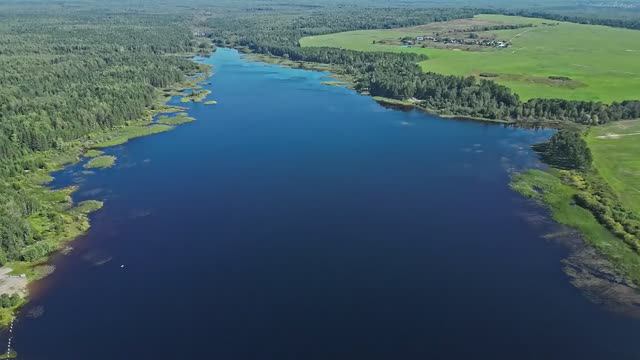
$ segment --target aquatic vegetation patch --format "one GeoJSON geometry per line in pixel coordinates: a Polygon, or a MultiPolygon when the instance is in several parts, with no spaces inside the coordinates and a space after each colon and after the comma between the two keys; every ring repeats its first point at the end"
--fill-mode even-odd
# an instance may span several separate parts
{"type": "Polygon", "coordinates": [[[158,114],[166,114],[177,113],[182,112],[186,110],[186,108],[182,106],[170,106],[162,105],[160,109],[156,110],[158,114]]]}
{"type": "Polygon", "coordinates": [[[104,152],[94,149],[90,149],[85,152],[84,156],[90,158],[94,158],[104,154],[104,152]]]}
{"type": "Polygon", "coordinates": [[[17,358],[17,352],[13,350],[11,350],[7,353],[0,354],[0,359],[13,359],[17,358]]]}
{"type": "Polygon", "coordinates": [[[94,200],[87,200],[79,203],[75,206],[73,210],[82,214],[88,214],[96,211],[102,208],[104,204],[102,201],[94,200]]]}
{"type": "Polygon", "coordinates": [[[84,165],[84,168],[88,169],[92,169],[107,168],[111,167],[115,164],[116,158],[115,156],[109,155],[102,155],[91,159],[91,160],[84,165]]]}
{"type": "Polygon", "coordinates": [[[174,116],[167,116],[163,115],[158,117],[157,122],[157,123],[167,125],[180,125],[191,122],[195,121],[196,120],[192,117],[188,116],[186,112],[183,112],[179,113],[174,116]]]}
{"type": "Polygon", "coordinates": [[[202,89],[203,90],[196,89],[192,89],[189,93],[182,97],[181,100],[182,103],[195,102],[203,102],[204,100],[211,92],[210,90],[202,89]]]}
{"type": "Polygon", "coordinates": [[[590,211],[576,204],[575,197],[580,191],[575,184],[571,184],[570,173],[565,171],[552,169],[548,171],[534,169],[521,173],[515,174],[512,179],[511,186],[515,191],[544,205],[550,209],[553,219],[560,223],[581,231],[584,240],[612,263],[616,270],[630,279],[636,284],[640,284],[640,256],[623,241],[607,230],[590,211]]]}
{"type": "Polygon", "coordinates": [[[172,126],[161,124],[154,124],[150,125],[134,126],[125,127],[115,131],[106,137],[108,138],[93,145],[94,148],[104,148],[123,144],[134,138],[146,136],[172,130],[172,126]]]}

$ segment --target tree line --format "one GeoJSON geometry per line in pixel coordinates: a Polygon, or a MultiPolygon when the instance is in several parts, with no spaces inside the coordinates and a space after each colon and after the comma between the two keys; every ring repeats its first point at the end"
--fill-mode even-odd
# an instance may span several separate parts
{"type": "Polygon", "coordinates": [[[0,264],[15,260],[34,260],[55,249],[50,238],[64,231],[64,226],[75,220],[69,215],[70,199],[60,192],[50,193],[25,178],[29,173],[47,167],[47,160],[39,154],[63,153],[70,142],[85,138],[90,134],[124,125],[133,120],[141,119],[156,100],[158,89],[185,80],[185,74],[197,71],[197,64],[181,55],[194,50],[198,43],[192,36],[188,17],[179,15],[130,14],[125,12],[93,11],[64,13],[32,12],[3,13],[0,32],[0,135],[0,264]]]}
{"type": "Polygon", "coordinates": [[[255,52],[288,58],[294,61],[308,61],[336,65],[354,78],[356,89],[376,95],[399,99],[416,98],[423,107],[452,114],[524,121],[555,120],[594,124],[640,116],[640,105],[636,100],[610,104],[548,99],[535,99],[523,102],[509,89],[490,80],[422,72],[417,63],[426,58],[413,54],[391,53],[369,53],[329,48],[301,48],[298,42],[301,37],[351,30],[404,27],[471,17],[487,10],[446,8],[440,9],[366,8],[345,6],[323,7],[273,6],[242,7],[163,14],[159,11],[89,10],[0,12],[0,169],[0,264],[14,260],[33,260],[55,249],[47,237],[60,232],[75,219],[69,214],[70,198],[62,192],[46,192],[42,187],[25,180],[28,173],[48,166],[45,154],[63,154],[71,142],[83,139],[93,133],[124,125],[143,116],[154,103],[159,88],[184,80],[185,74],[197,71],[197,65],[181,55],[208,48],[193,38],[193,29],[202,30],[219,45],[245,47],[255,52]]]}
{"type": "MultiPolygon", "coordinates": [[[[420,106],[443,113],[495,119],[508,119],[524,124],[533,124],[543,121],[569,122],[590,125],[596,125],[618,120],[640,118],[640,101],[632,100],[606,104],[599,102],[556,99],[532,99],[524,102],[508,88],[490,80],[423,72],[416,63],[427,58],[415,54],[362,52],[332,48],[301,48],[297,41],[303,36],[351,30],[360,25],[346,25],[351,17],[365,16],[370,20],[361,28],[386,28],[389,24],[384,13],[401,18],[407,12],[404,8],[398,15],[392,10],[371,10],[360,10],[356,15],[345,11],[337,14],[318,10],[304,16],[289,15],[285,16],[269,13],[238,15],[238,22],[229,17],[229,23],[213,20],[208,23],[211,38],[221,46],[245,47],[254,52],[282,57],[295,61],[308,61],[335,65],[353,77],[356,89],[373,95],[397,99],[411,98],[418,101],[420,106]],[[317,24],[330,24],[334,26],[317,27],[317,24]]],[[[636,251],[640,251],[640,219],[630,211],[623,208],[606,183],[591,180],[585,185],[590,188],[579,192],[573,197],[577,204],[591,211],[602,224],[636,251]]],[[[586,143],[579,132],[562,129],[547,142],[537,148],[547,162],[564,169],[576,169],[588,174],[593,157],[586,143]]],[[[438,10],[448,14],[431,17],[431,22],[440,19],[465,18],[484,11],[438,10]]]]}
{"type": "MultiPolygon", "coordinates": [[[[506,15],[510,15],[545,19],[591,25],[599,25],[622,28],[635,29],[640,29],[640,19],[637,9],[634,17],[633,10],[630,10],[631,16],[623,16],[617,13],[609,14],[605,17],[594,14],[586,15],[588,14],[576,14],[571,11],[557,11],[553,12],[548,10],[522,10],[511,10],[509,11],[503,10],[497,13],[506,15]]],[[[487,13],[495,13],[495,10],[488,10],[487,13]]]]}
{"type": "Polygon", "coordinates": [[[254,52],[287,58],[291,60],[316,62],[337,65],[354,78],[356,89],[373,95],[397,99],[413,98],[419,101],[420,106],[446,114],[527,122],[537,122],[546,120],[575,122],[582,124],[601,124],[606,122],[640,117],[640,101],[632,100],[605,104],[600,102],[553,99],[532,99],[524,102],[510,89],[487,79],[477,79],[472,76],[454,76],[422,71],[417,63],[427,58],[413,54],[372,52],[362,52],[333,48],[299,47],[299,39],[306,36],[361,29],[388,28],[471,17],[487,11],[478,9],[426,9],[415,11],[402,8],[346,9],[337,10],[317,9],[312,12],[282,14],[268,11],[244,12],[222,18],[213,16],[201,25],[207,27],[211,38],[220,46],[246,47],[254,52]]]}
{"type": "Polygon", "coordinates": [[[545,162],[559,168],[568,169],[589,170],[593,161],[592,154],[580,131],[566,129],[562,129],[554,134],[547,142],[535,145],[534,150],[540,153],[545,162]]]}

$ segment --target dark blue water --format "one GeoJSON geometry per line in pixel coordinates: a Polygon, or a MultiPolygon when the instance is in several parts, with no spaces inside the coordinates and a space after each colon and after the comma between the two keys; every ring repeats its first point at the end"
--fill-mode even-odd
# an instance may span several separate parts
{"type": "Polygon", "coordinates": [[[537,164],[528,146],[549,136],[549,131],[531,131],[473,122],[446,120],[414,111],[407,112],[385,109],[370,99],[343,88],[321,85],[327,74],[285,68],[245,61],[236,52],[220,49],[208,62],[215,66],[210,88],[219,105],[192,104],[188,111],[197,121],[167,133],[138,139],[109,151],[118,156],[118,166],[88,174],[78,165],[57,174],[54,186],[80,183],[75,199],[105,199],[105,208],[93,215],[89,234],[73,243],[74,252],[54,258],[57,272],[34,286],[33,300],[23,313],[41,305],[45,314],[35,319],[23,316],[16,322],[14,345],[22,360],[110,359],[566,359],[638,359],[640,322],[603,310],[570,285],[560,263],[566,252],[560,245],[543,240],[544,231],[522,216],[538,209],[508,189],[509,171],[537,164]]]}

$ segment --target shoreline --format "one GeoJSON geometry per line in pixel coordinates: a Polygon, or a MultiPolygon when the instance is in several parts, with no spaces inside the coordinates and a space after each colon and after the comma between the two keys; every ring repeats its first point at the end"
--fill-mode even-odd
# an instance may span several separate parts
{"type": "MultiPolygon", "coordinates": [[[[612,274],[613,265],[598,260],[609,261],[601,254],[596,254],[586,262],[580,262],[581,256],[574,257],[573,253],[585,254],[585,249],[596,250],[585,238],[581,231],[582,251],[573,251],[563,264],[563,268],[569,277],[572,284],[592,294],[602,290],[598,297],[604,300],[607,296],[610,303],[629,305],[640,303],[640,294],[635,287],[630,286],[634,282],[620,281],[619,277],[611,276],[607,277],[598,275],[612,274]],[[629,289],[633,289],[632,293],[639,296],[637,300],[630,295],[629,289]],[[621,300],[623,296],[632,299],[626,302],[621,300]],[[611,285],[620,291],[603,290],[612,288],[611,285]],[[619,299],[613,295],[621,293],[619,299]],[[606,282],[609,286],[601,282],[606,282]]],[[[150,132],[122,138],[122,130],[140,127],[148,127],[157,124],[155,118],[163,114],[181,112],[187,109],[177,106],[168,106],[168,102],[177,96],[185,97],[185,90],[201,89],[199,84],[210,78],[211,74],[206,72],[184,82],[165,89],[158,89],[158,109],[149,109],[145,118],[133,123],[126,127],[114,129],[97,135],[101,139],[88,148],[81,147],[75,148],[77,152],[73,162],[61,163],[59,167],[47,170],[47,176],[67,166],[75,164],[86,158],[89,151],[122,144],[137,137],[152,135],[158,132],[150,132]]],[[[28,288],[30,284],[50,274],[52,269],[46,265],[56,254],[62,253],[65,245],[75,240],[88,231],[90,227],[88,215],[98,208],[83,213],[81,230],[59,241],[59,248],[49,254],[45,258],[30,262],[11,263],[0,269],[13,268],[8,272],[0,273],[0,283],[6,277],[16,277],[16,273],[22,271],[26,278],[24,286],[25,296],[20,304],[10,310],[10,319],[0,315],[0,327],[7,326],[21,307],[29,301],[28,288]]],[[[381,97],[371,97],[377,102],[383,105],[420,110],[442,118],[477,121],[499,124],[519,126],[517,122],[450,115],[445,115],[430,111],[412,102],[381,97]]],[[[315,64],[294,62],[264,55],[256,56],[252,53],[240,52],[247,56],[247,60],[292,67],[315,71],[331,72],[331,67],[315,64]]],[[[543,201],[535,201],[541,210],[548,209],[547,217],[560,225],[567,225],[554,216],[552,207],[543,201]]],[[[327,85],[349,87],[352,83],[346,81],[346,77],[336,78],[341,80],[327,85]]],[[[70,196],[76,188],[63,188],[70,196]]],[[[179,124],[166,127],[162,132],[172,130],[179,124]]],[[[59,190],[50,190],[45,183],[39,185],[51,192],[59,190]]],[[[534,199],[515,189],[525,198],[534,199]]],[[[579,245],[573,244],[571,248],[576,249],[579,245]]],[[[209,93],[202,97],[202,103],[209,93]]],[[[540,124],[550,126],[547,122],[540,124]]],[[[513,187],[515,180],[509,185],[513,187]]],[[[637,314],[640,318],[640,308],[637,314]]]]}
{"type": "Polygon", "coordinates": [[[546,169],[530,169],[514,174],[509,185],[515,192],[546,210],[549,218],[562,227],[569,229],[572,239],[569,243],[570,254],[563,262],[563,267],[573,285],[586,291],[589,298],[596,302],[613,304],[627,312],[631,312],[640,319],[640,258],[627,246],[600,223],[596,219],[590,211],[575,204],[572,198],[579,190],[566,182],[564,171],[551,167],[546,169]]]}
{"type": "Polygon", "coordinates": [[[619,274],[614,265],[585,240],[584,235],[578,230],[562,223],[554,218],[552,208],[534,199],[524,196],[516,190],[514,190],[519,199],[525,203],[528,209],[522,215],[523,219],[533,228],[543,233],[543,240],[560,246],[567,251],[567,256],[562,259],[560,264],[562,272],[567,276],[567,280],[585,296],[592,303],[602,306],[608,311],[635,318],[640,320],[640,293],[637,286],[619,274]]]}
{"type": "Polygon", "coordinates": [[[407,100],[401,100],[379,96],[371,96],[375,101],[384,106],[404,108],[407,109],[414,109],[420,111],[446,119],[459,120],[464,120],[509,125],[518,125],[518,122],[498,119],[493,119],[478,117],[459,115],[447,114],[441,113],[436,110],[420,106],[419,101],[407,100]]]}
{"type": "MultiPolygon", "coordinates": [[[[585,221],[590,222],[593,216],[584,209],[587,215],[581,214],[577,220],[569,221],[562,219],[558,219],[553,205],[541,198],[537,199],[517,189],[517,176],[524,176],[532,171],[540,171],[555,177],[551,168],[546,170],[529,169],[514,176],[508,185],[523,198],[533,200],[542,210],[546,210],[546,216],[558,225],[570,228],[574,233],[571,241],[565,242],[569,245],[570,253],[568,258],[563,260],[563,271],[570,277],[569,281],[576,287],[584,291],[586,296],[592,301],[602,304],[615,311],[629,313],[635,317],[640,318],[640,278],[635,278],[623,269],[624,264],[604,252],[602,245],[597,246],[597,241],[589,238],[589,234],[577,225],[585,221]]],[[[402,110],[417,110],[446,119],[476,121],[509,126],[532,127],[536,126],[559,129],[564,128],[572,128],[583,129],[584,127],[578,124],[555,121],[541,121],[537,123],[523,123],[516,121],[512,121],[446,114],[420,106],[417,101],[407,100],[401,100],[371,95],[367,93],[359,92],[360,94],[368,96],[381,105],[402,110]]],[[[345,77],[335,73],[336,69],[329,65],[304,62],[296,62],[274,56],[253,53],[246,49],[237,49],[251,60],[272,64],[315,71],[331,72],[331,76],[339,81],[326,84],[333,86],[345,86],[350,89],[354,88],[351,79],[345,81],[345,77]]],[[[599,223],[593,219],[592,226],[602,227],[603,238],[613,235],[599,223]]]]}
{"type": "Polygon", "coordinates": [[[546,120],[542,120],[535,122],[525,122],[509,120],[484,118],[464,115],[458,115],[447,113],[421,106],[418,101],[393,99],[381,96],[373,96],[368,93],[355,90],[353,77],[343,73],[340,68],[329,64],[317,63],[305,61],[295,61],[271,55],[256,53],[245,47],[232,47],[242,54],[249,60],[293,68],[330,73],[329,77],[336,81],[324,81],[323,84],[330,86],[339,86],[354,90],[364,96],[370,97],[375,101],[384,106],[396,107],[406,109],[413,109],[446,119],[475,121],[479,122],[517,126],[527,128],[535,127],[560,128],[571,128],[580,127],[581,125],[574,123],[569,123],[561,121],[546,120]]]}
{"type": "MultiPolygon", "coordinates": [[[[164,114],[179,113],[187,108],[167,104],[176,97],[184,98],[191,95],[184,92],[202,89],[200,84],[213,75],[209,66],[196,61],[195,57],[203,54],[194,53],[186,55],[200,66],[199,72],[192,74],[185,74],[185,81],[163,88],[157,88],[155,101],[146,111],[142,118],[135,120],[124,126],[89,134],[83,138],[68,143],[68,148],[62,152],[49,152],[45,154],[29,154],[30,157],[43,156],[49,166],[45,169],[25,175],[25,179],[32,184],[34,191],[46,194],[64,194],[68,207],[60,212],[73,218],[73,224],[67,226],[52,239],[43,240],[53,247],[47,254],[31,261],[10,261],[0,267],[0,295],[18,293],[22,301],[12,307],[0,308],[0,328],[8,327],[22,307],[30,301],[31,284],[51,274],[56,269],[48,263],[54,256],[71,248],[68,244],[85,235],[90,228],[89,215],[102,207],[102,201],[90,200],[76,203],[71,198],[78,186],[69,186],[58,189],[49,188],[49,184],[53,178],[51,174],[86,160],[89,162],[103,155],[101,150],[126,143],[136,138],[148,136],[173,130],[187,122],[167,124],[157,123],[156,118],[164,114]]],[[[203,96],[188,102],[203,102],[210,92],[206,92],[203,96]]]]}

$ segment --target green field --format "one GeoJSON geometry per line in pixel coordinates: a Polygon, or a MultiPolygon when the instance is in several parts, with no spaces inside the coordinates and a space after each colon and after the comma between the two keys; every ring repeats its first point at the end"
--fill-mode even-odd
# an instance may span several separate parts
{"type": "Polygon", "coordinates": [[[632,120],[612,123],[599,127],[592,128],[586,138],[594,158],[594,163],[599,173],[618,195],[620,200],[625,207],[640,215],[640,156],[640,120],[632,120]]]}
{"type": "Polygon", "coordinates": [[[471,19],[400,29],[355,31],[307,37],[300,40],[301,46],[329,46],[364,51],[378,51],[411,52],[425,54],[430,58],[420,64],[425,71],[458,75],[478,75],[482,73],[497,74],[492,79],[513,89],[523,99],[542,97],[600,101],[607,102],[640,98],[640,31],[593,25],[578,24],[539,19],[497,15],[479,15],[471,19]],[[481,32],[482,36],[492,36],[499,40],[509,41],[512,45],[507,48],[486,48],[472,51],[452,48],[424,48],[417,46],[408,47],[389,43],[406,36],[414,37],[458,27],[501,24],[531,24],[535,26],[508,30],[496,30],[481,32]],[[549,76],[569,77],[570,81],[554,81],[549,76]],[[388,44],[379,44],[380,40],[388,44]]]}

